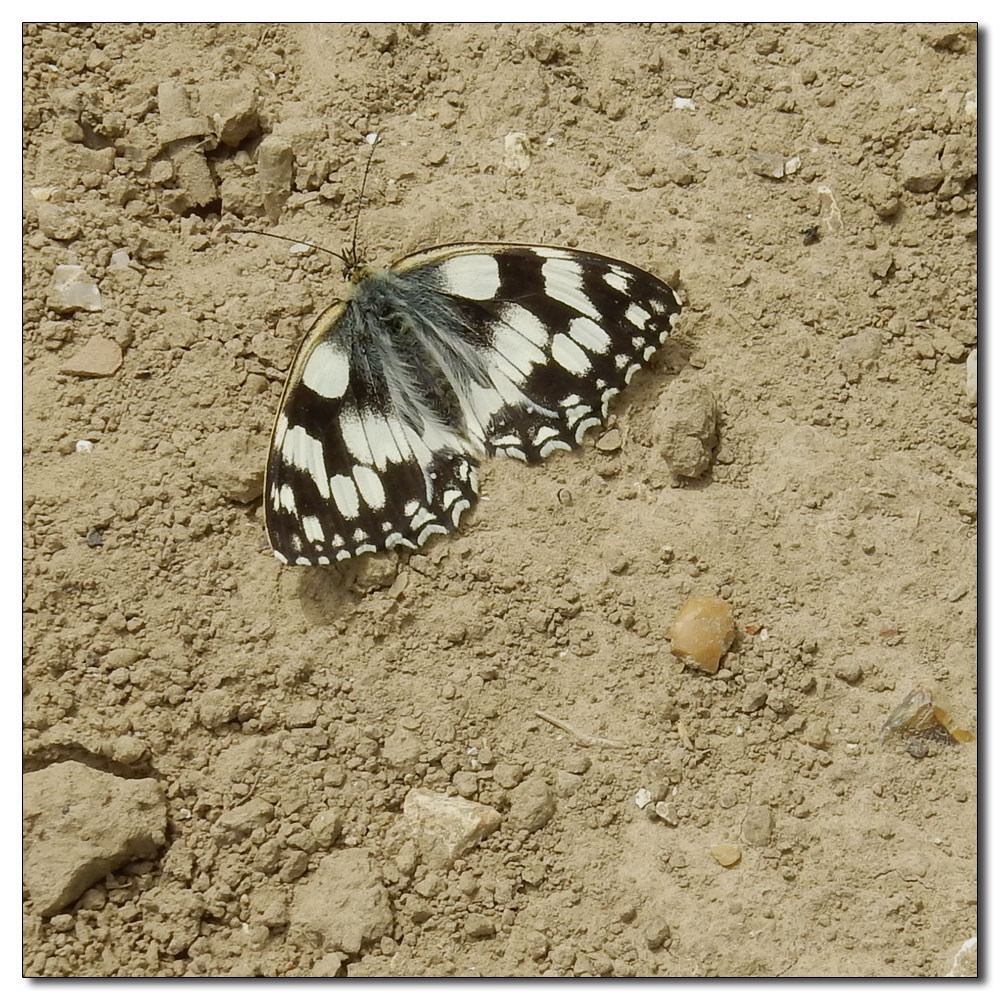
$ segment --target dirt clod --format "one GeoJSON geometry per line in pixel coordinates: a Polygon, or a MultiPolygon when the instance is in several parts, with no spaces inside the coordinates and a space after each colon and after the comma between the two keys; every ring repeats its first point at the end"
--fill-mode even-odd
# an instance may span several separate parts
{"type": "Polygon", "coordinates": [[[76,899],[85,890],[132,859],[153,857],[165,845],[166,813],[162,790],[154,779],[130,780],[95,770],[77,762],[65,762],[25,776],[22,803],[25,831],[23,878],[35,910],[43,916],[54,914],[76,899]]]}

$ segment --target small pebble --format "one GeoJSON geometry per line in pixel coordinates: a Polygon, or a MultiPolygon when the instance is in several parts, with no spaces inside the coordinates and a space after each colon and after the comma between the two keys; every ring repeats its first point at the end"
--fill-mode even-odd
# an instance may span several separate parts
{"type": "Polygon", "coordinates": [[[88,278],[83,268],[77,265],[59,265],[54,270],[48,294],[47,303],[49,307],[60,313],[67,313],[81,310],[93,312],[100,311],[102,307],[100,294],[96,283],[88,278]]]}
{"type": "Polygon", "coordinates": [[[465,933],[471,939],[482,939],[492,937],[496,934],[496,930],[495,926],[491,920],[485,916],[480,914],[473,914],[466,920],[465,927],[465,933]]]}
{"type": "Polygon", "coordinates": [[[621,432],[617,429],[611,429],[601,436],[596,443],[596,448],[604,452],[614,452],[619,450],[622,446],[622,437],[621,432]]]}
{"type": "Polygon", "coordinates": [[[709,673],[717,672],[721,657],[728,651],[736,636],[735,623],[730,605],[720,598],[706,595],[697,595],[688,599],[678,613],[674,623],[669,632],[672,654],[692,661],[700,669],[709,673]]]}
{"type": "Polygon", "coordinates": [[[671,937],[671,930],[669,924],[662,918],[655,918],[646,924],[643,930],[643,934],[647,945],[651,950],[659,950],[671,937]]]}
{"type": "Polygon", "coordinates": [[[754,151],[747,154],[746,161],[748,168],[757,175],[779,179],[785,176],[786,160],[781,154],[754,151]]]}
{"type": "Polygon", "coordinates": [[[978,350],[974,349],[969,354],[966,360],[965,391],[967,401],[972,405],[977,405],[978,401],[978,350]]]}
{"type": "Polygon", "coordinates": [[[741,850],[738,846],[730,844],[721,844],[713,846],[710,850],[712,855],[719,864],[724,867],[729,868],[735,865],[741,860],[742,854],[741,850]]]}
{"type": "Polygon", "coordinates": [[[95,335],[60,368],[61,373],[89,377],[104,377],[112,375],[120,368],[123,362],[123,357],[121,349],[116,342],[107,338],[95,335]]]}

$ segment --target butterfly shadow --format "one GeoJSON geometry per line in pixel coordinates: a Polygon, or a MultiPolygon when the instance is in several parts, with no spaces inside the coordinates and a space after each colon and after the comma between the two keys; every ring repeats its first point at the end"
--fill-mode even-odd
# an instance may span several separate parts
{"type": "Polygon", "coordinates": [[[382,553],[371,556],[363,556],[348,560],[337,566],[301,567],[282,570],[282,577],[292,577],[292,593],[308,623],[312,625],[327,625],[343,620],[370,595],[389,589],[404,567],[396,557],[382,553]]]}

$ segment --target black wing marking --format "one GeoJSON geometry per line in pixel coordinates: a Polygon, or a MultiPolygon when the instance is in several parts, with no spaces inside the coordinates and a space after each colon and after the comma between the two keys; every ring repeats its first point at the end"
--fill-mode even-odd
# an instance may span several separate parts
{"type": "Polygon", "coordinates": [[[388,354],[361,295],[344,306],[338,306],[321,316],[306,339],[291,370],[272,437],[265,482],[265,522],[274,555],[288,563],[302,565],[327,564],[371,552],[422,546],[433,534],[455,531],[462,513],[474,505],[479,494],[475,457],[469,444],[422,406],[413,404],[419,388],[393,385],[400,372],[385,369],[403,364],[388,354]],[[398,392],[409,392],[409,406],[398,405],[398,392]]]}
{"type": "Polygon", "coordinates": [[[427,260],[432,251],[419,255],[426,263],[410,276],[448,296],[459,318],[450,333],[461,336],[483,357],[491,383],[500,388],[499,399],[485,396],[477,409],[486,451],[534,462],[544,459],[555,450],[578,448],[586,431],[605,422],[609,405],[665,341],[679,312],[680,302],[670,286],[643,270],[601,255],[560,248],[474,244],[439,248],[440,258],[427,260]],[[486,255],[496,262],[495,280],[490,265],[469,263],[486,255]],[[462,295],[462,285],[467,278],[472,295],[462,295]]]}

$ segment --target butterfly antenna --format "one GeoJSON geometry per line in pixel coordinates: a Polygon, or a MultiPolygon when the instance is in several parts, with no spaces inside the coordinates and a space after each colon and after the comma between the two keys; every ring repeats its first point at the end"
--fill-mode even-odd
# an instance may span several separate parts
{"type": "Polygon", "coordinates": [[[357,240],[360,216],[366,184],[379,136],[377,132],[367,134],[364,140],[370,144],[370,150],[365,168],[357,201],[350,256],[355,265],[358,259],[357,250],[357,240]]]}
{"type": "Polygon", "coordinates": [[[236,229],[228,231],[230,235],[252,234],[280,240],[293,244],[309,247],[331,255],[342,261],[346,266],[350,267],[351,263],[344,254],[321,246],[310,242],[297,239],[293,239],[282,235],[250,229],[236,229]]]}

